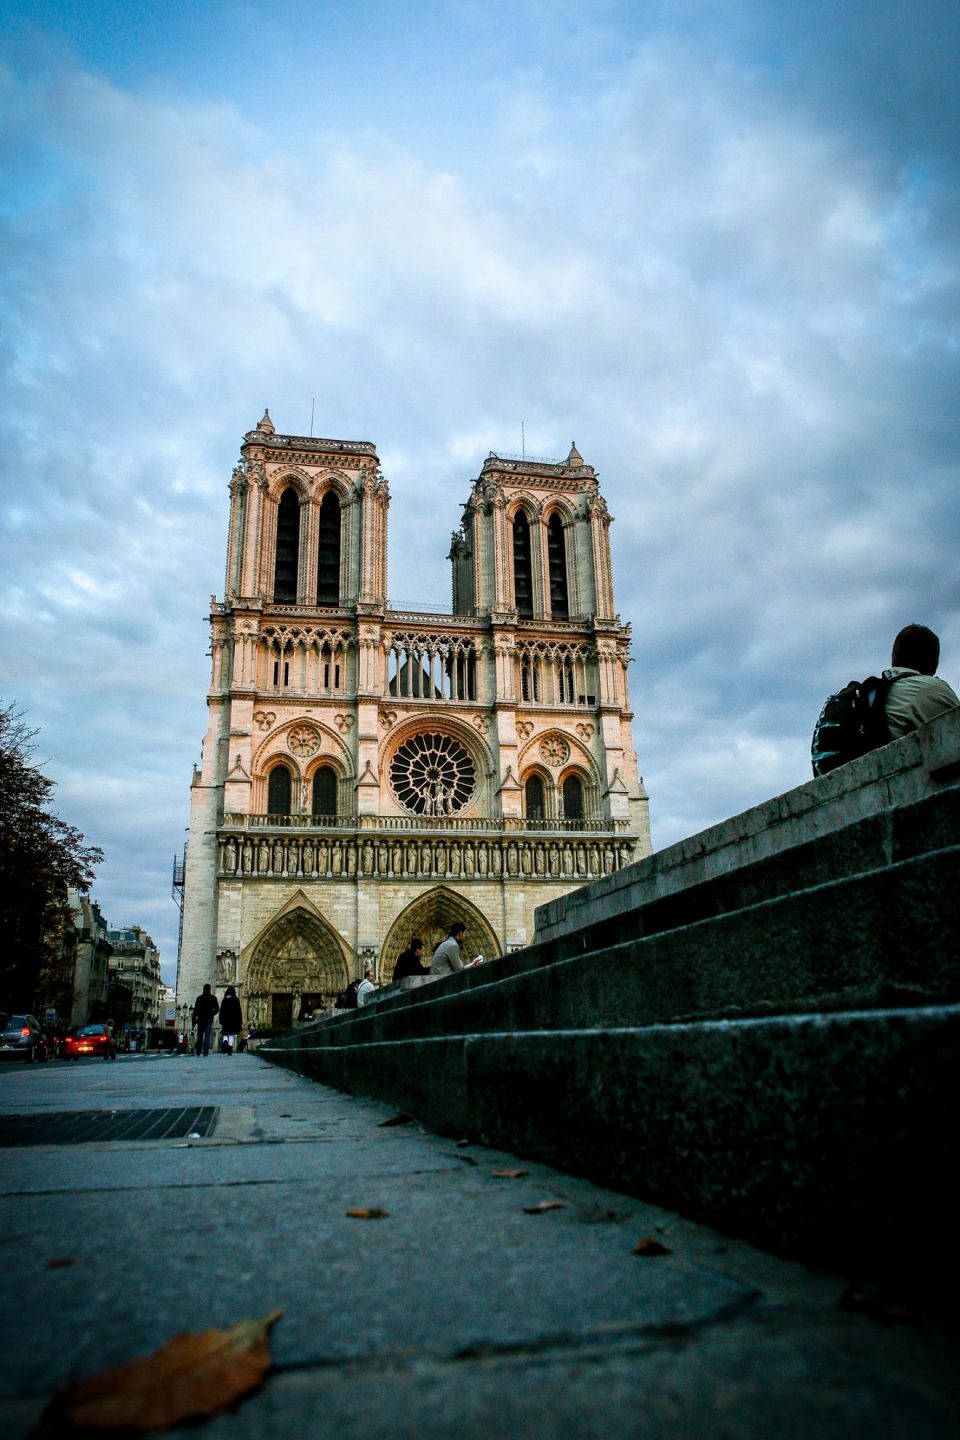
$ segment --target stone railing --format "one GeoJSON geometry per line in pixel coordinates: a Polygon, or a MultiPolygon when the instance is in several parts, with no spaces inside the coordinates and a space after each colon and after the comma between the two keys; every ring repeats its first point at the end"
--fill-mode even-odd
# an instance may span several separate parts
{"type": "Polygon", "coordinates": [[[583,835],[553,838],[451,835],[385,836],[318,834],[233,835],[221,833],[218,838],[218,873],[222,879],[357,879],[365,877],[464,881],[469,879],[498,881],[555,880],[573,885],[614,873],[633,861],[635,839],[592,839],[583,835]]]}
{"type": "Polygon", "coordinates": [[[505,817],[390,815],[345,815],[329,816],[226,813],[221,823],[221,830],[294,830],[314,833],[323,831],[400,832],[411,834],[481,834],[488,835],[511,834],[538,835],[626,835],[629,830],[629,820],[608,818],[580,819],[505,817]]]}

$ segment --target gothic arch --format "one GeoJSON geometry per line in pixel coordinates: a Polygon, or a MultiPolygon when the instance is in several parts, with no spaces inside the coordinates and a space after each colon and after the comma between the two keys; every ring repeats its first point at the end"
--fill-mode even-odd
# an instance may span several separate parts
{"type": "Polygon", "coordinates": [[[290,487],[295,491],[301,504],[305,504],[310,498],[310,477],[296,466],[274,473],[270,478],[268,493],[271,499],[278,503],[283,491],[290,487]]]}
{"type": "Polygon", "coordinates": [[[329,490],[333,490],[337,495],[342,508],[351,499],[353,492],[348,478],[339,471],[328,471],[316,477],[314,483],[314,499],[317,504],[321,502],[324,496],[329,490]]]}
{"type": "Polygon", "coordinates": [[[542,770],[550,762],[539,753],[542,743],[553,741],[559,742],[561,751],[565,745],[567,753],[555,767],[549,766],[554,786],[569,773],[575,771],[580,774],[587,786],[594,790],[599,787],[600,775],[596,765],[591,756],[578,740],[561,728],[551,727],[536,734],[523,746],[518,755],[518,773],[524,775],[531,766],[542,770]]]}
{"type": "Polygon", "coordinates": [[[275,757],[283,757],[287,763],[306,774],[316,763],[332,763],[344,778],[350,778],[355,774],[349,750],[341,738],[322,722],[309,716],[301,716],[290,721],[269,734],[254,755],[252,769],[255,778],[262,775],[275,757]],[[316,750],[300,756],[299,763],[295,759],[290,737],[300,729],[317,731],[320,742],[316,750]]]}
{"type": "Polygon", "coordinates": [[[402,911],[392,924],[381,949],[380,972],[382,981],[390,980],[397,960],[415,935],[425,942],[425,964],[437,946],[448,934],[451,926],[458,918],[467,925],[464,959],[469,961],[478,953],[489,959],[501,954],[501,945],[488,919],[478,907],[453,890],[439,886],[416,899],[402,911]]]}
{"type": "Polygon", "coordinates": [[[263,1002],[274,993],[301,994],[319,992],[330,999],[341,993],[349,980],[348,950],[345,944],[323,917],[302,906],[296,906],[271,923],[251,945],[246,973],[246,998],[249,1005],[263,1002]]]}

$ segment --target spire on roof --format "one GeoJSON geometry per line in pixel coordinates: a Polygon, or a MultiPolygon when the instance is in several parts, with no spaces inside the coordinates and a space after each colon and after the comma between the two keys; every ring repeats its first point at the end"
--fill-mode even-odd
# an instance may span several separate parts
{"type": "Polygon", "coordinates": [[[574,442],[572,442],[570,451],[565,464],[570,467],[581,467],[583,464],[583,458],[580,454],[574,442]]]}
{"type": "Polygon", "coordinates": [[[275,427],[270,417],[268,409],[265,409],[264,415],[256,427],[258,431],[271,434],[275,434],[275,427]]]}

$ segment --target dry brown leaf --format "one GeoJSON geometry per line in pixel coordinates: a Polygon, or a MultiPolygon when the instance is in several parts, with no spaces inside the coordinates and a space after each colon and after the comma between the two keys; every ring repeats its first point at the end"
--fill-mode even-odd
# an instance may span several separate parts
{"type": "Polygon", "coordinates": [[[378,1128],[385,1128],[399,1126],[403,1126],[414,1123],[414,1117],[404,1112],[398,1112],[398,1113],[379,1123],[378,1128]]]}
{"type": "Polygon", "coordinates": [[[511,1169],[503,1168],[505,1169],[493,1169],[490,1174],[497,1178],[519,1178],[528,1176],[530,1172],[528,1170],[519,1168],[511,1169]]]}
{"type": "Polygon", "coordinates": [[[389,1214],[386,1210],[378,1207],[370,1207],[366,1208],[359,1208],[348,1210],[345,1214],[347,1217],[368,1220],[388,1218],[389,1214]]]}
{"type": "Polygon", "coordinates": [[[645,1257],[656,1257],[672,1254],[671,1250],[653,1237],[643,1237],[633,1248],[633,1254],[645,1257]]]}
{"type": "Polygon", "coordinates": [[[535,1204],[523,1207],[524,1213],[535,1214],[559,1208],[565,1208],[565,1202],[557,1199],[546,1199],[535,1204]]]}
{"type": "Polygon", "coordinates": [[[180,1333],[155,1352],[118,1367],[112,1367],[87,1380],[65,1386],[53,1396],[32,1436],[36,1440],[109,1433],[137,1434],[166,1428],[219,1414],[259,1387],[270,1367],[268,1332],[283,1313],[279,1310],[261,1319],[246,1319],[225,1330],[211,1329],[198,1334],[180,1333]]]}

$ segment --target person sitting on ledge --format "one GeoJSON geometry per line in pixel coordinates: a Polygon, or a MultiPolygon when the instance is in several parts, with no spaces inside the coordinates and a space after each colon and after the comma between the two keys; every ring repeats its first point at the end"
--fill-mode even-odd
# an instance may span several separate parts
{"type": "Polygon", "coordinates": [[[434,951],[430,968],[431,975],[436,978],[462,971],[464,967],[461,950],[467,928],[464,922],[457,921],[451,926],[448,937],[434,951]]]}
{"type": "Polygon", "coordinates": [[[891,739],[897,739],[960,704],[960,699],[949,685],[936,675],[940,654],[940,642],[936,634],[925,625],[911,624],[900,630],[893,643],[890,668],[883,672],[884,678],[894,681],[887,692],[884,712],[891,739]]]}
{"type": "Polygon", "coordinates": [[[422,963],[424,948],[424,941],[417,937],[412,937],[407,948],[398,959],[393,972],[393,981],[395,985],[401,980],[413,977],[422,977],[430,975],[430,968],[422,963]]]}

